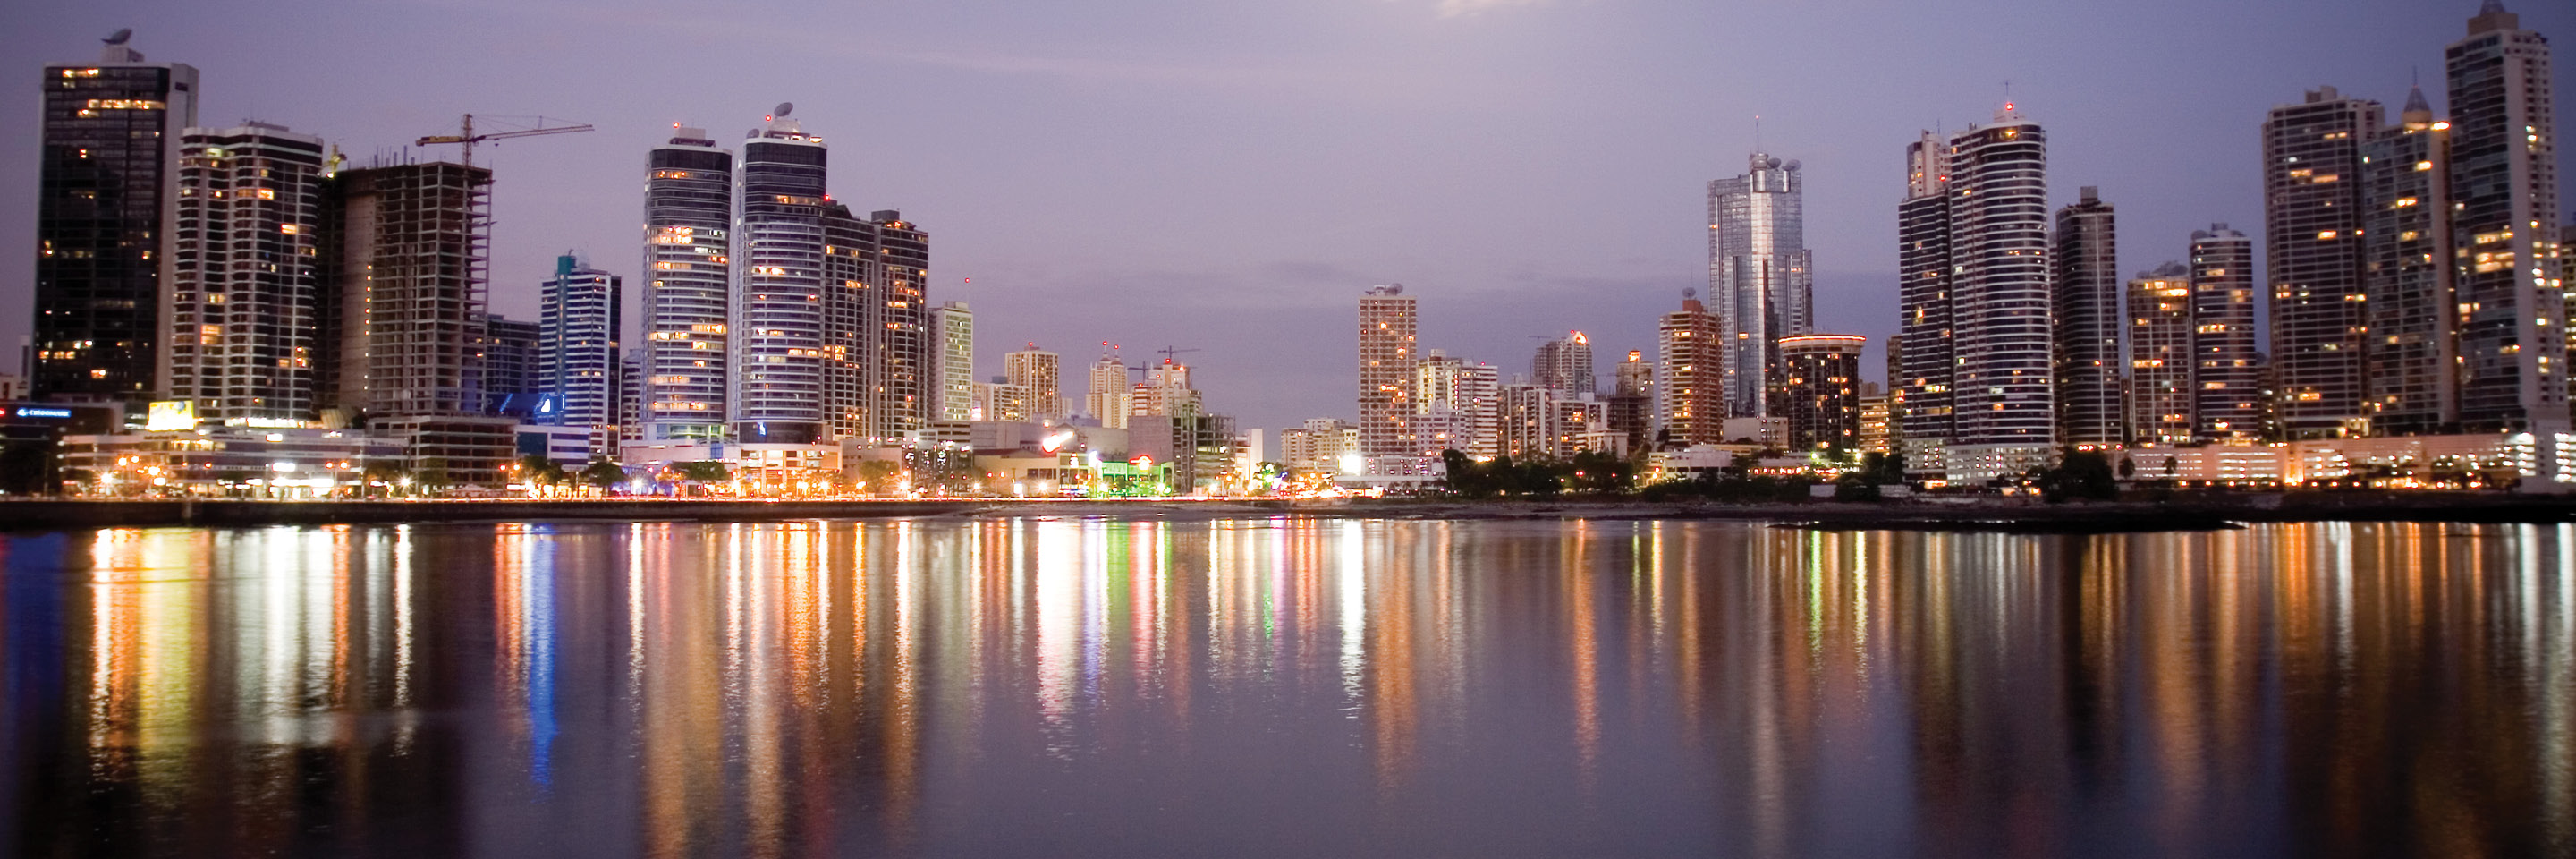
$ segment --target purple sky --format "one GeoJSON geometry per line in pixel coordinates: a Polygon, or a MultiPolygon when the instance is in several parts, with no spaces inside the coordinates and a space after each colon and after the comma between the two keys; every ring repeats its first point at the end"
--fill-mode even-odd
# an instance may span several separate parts
{"type": "MultiPolygon", "coordinates": [[[[326,137],[361,164],[427,133],[452,133],[458,115],[543,115],[596,124],[600,130],[482,147],[477,160],[497,167],[494,306],[527,318],[555,253],[575,248],[636,286],[643,155],[677,121],[707,127],[729,147],[781,100],[833,148],[832,194],[860,211],[895,207],[932,233],[934,301],[970,300],[978,313],[981,374],[1026,340],[1066,355],[1068,394],[1104,339],[1140,363],[1164,345],[1185,347],[1212,409],[1264,428],[1352,413],[1355,297],[1371,283],[1400,282],[1422,300],[1422,345],[1522,373],[1539,336],[1585,329],[1603,366],[1651,344],[1655,316],[1706,279],[1705,182],[1740,172],[1759,113],[1767,150],[1807,165],[1807,238],[1816,255],[1819,326],[1879,338],[1894,329],[1894,206],[1902,191],[1902,148],[1920,129],[1986,120],[2005,92],[2051,132],[2053,201],[2095,184],[2119,210],[2123,270],[2138,271],[2180,255],[2191,230],[2219,220],[2261,236],[2258,130],[2264,111],[2322,83],[2397,106],[2417,69],[2439,107],[2442,46],[2461,35],[2476,2],[2019,2],[1746,4],[1684,0],[1109,0],[1064,5],[979,0],[777,3],[406,2],[148,3],[53,1],[13,13],[0,53],[16,59],[22,117],[34,118],[39,65],[95,57],[98,37],[130,25],[137,50],[202,70],[201,125],[257,118],[326,137]]],[[[23,130],[0,143],[0,343],[27,330],[36,138],[23,130]]],[[[2557,39],[2559,93],[2576,92],[2576,3],[2508,0],[2527,26],[2557,39]]],[[[2561,113],[2561,176],[2576,176],[2561,113]]]]}

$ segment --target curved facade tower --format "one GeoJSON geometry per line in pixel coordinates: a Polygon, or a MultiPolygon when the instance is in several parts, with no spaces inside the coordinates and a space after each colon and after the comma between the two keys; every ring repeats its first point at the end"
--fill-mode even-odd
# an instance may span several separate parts
{"type": "Polygon", "coordinates": [[[2100,200],[2096,188],[2087,185],[2080,192],[2078,203],[2059,209],[2056,216],[2054,306],[2056,337],[2056,402],[2059,438],[2062,443],[2090,449],[2118,445],[2125,441],[2121,337],[2127,322],[2122,304],[2122,282],[2118,274],[2114,207],[2100,200]]]}
{"type": "Polygon", "coordinates": [[[775,116],[745,143],[736,173],[741,201],[734,228],[734,297],[730,335],[738,371],[730,415],[735,439],[746,444],[817,444],[824,436],[822,267],[825,248],[824,223],[826,151],[821,139],[804,134],[795,120],[775,116]]]}
{"type": "Polygon", "coordinates": [[[1803,246],[1800,164],[1756,152],[1749,157],[1747,174],[1709,183],[1711,300],[1720,318],[1727,350],[1724,396],[1730,416],[1765,416],[1779,368],[1776,342],[1783,337],[1809,333],[1812,329],[1812,253],[1803,246]]]}
{"type": "Polygon", "coordinates": [[[670,142],[649,152],[645,210],[646,323],[641,436],[648,441],[715,440],[725,437],[730,372],[729,316],[734,193],[732,152],[716,147],[703,129],[676,127],[670,142]]]}
{"type": "MultiPolygon", "coordinates": [[[[1904,272],[1947,271],[1945,275],[1904,286],[1906,322],[1904,351],[1910,375],[1919,368],[1926,376],[1907,385],[1947,395],[1949,435],[1940,441],[1941,468],[1951,482],[1976,481],[2011,475],[2045,464],[2055,445],[2049,208],[2046,199],[2046,147],[2044,131],[2007,104],[1989,125],[1972,126],[1949,137],[1936,182],[1914,181],[1919,190],[1942,189],[1947,201],[1943,224],[1916,223],[1933,208],[1911,197],[1903,209],[1904,272]],[[1931,354],[1917,354],[1917,346],[1946,338],[1952,363],[1946,368],[1926,366],[1931,354]],[[1926,330],[1929,321],[1946,315],[1948,336],[1926,330]],[[1946,277],[1946,290],[1923,290],[1946,277]]],[[[1915,453],[1915,425],[1906,425],[1910,456],[1915,453]]],[[[1909,462],[1909,468],[1930,468],[1931,462],[1909,462]]]]}

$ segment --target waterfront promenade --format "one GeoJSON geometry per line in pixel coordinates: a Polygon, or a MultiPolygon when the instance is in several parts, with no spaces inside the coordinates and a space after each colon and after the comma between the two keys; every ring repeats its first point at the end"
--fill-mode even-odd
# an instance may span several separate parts
{"type": "Polygon", "coordinates": [[[502,521],[768,521],[913,517],[1146,517],[1172,519],[1296,517],[1416,519],[1672,519],[1768,521],[1844,528],[2065,531],[2070,532],[2185,530],[2231,527],[2236,523],[2310,521],[2429,521],[2558,523],[2576,521],[2576,497],[2457,493],[2297,492],[2193,495],[2168,499],[2050,504],[2034,499],[1981,498],[1869,503],[1787,503],[1649,502],[1629,500],[1467,501],[1444,499],[930,499],[842,500],[622,499],[294,501],[248,500],[27,500],[0,502],[0,531],[93,527],[223,526],[502,521]]]}

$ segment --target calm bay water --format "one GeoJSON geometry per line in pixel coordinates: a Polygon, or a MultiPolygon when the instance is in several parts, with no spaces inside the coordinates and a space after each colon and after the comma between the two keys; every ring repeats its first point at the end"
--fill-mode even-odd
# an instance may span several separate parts
{"type": "Polygon", "coordinates": [[[1013,856],[2576,855],[2576,527],[2310,523],[2225,532],[2084,537],[1805,531],[1711,522],[1019,520],[753,524],[547,524],[112,530],[3,537],[0,852],[20,855],[1013,856]]]}

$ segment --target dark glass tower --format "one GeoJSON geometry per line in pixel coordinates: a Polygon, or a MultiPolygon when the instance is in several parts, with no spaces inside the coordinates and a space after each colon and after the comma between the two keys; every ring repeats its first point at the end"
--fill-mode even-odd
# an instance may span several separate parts
{"type": "Polygon", "coordinates": [[[2114,208],[2100,200],[2094,186],[2082,187],[2078,203],[2059,209],[2056,215],[2053,298],[2056,352],[2055,363],[2057,430],[2061,443],[2089,448],[2118,445],[2124,441],[2121,334],[2126,323],[2118,268],[2114,208]]]}
{"type": "Polygon", "coordinates": [[[2420,89],[2412,90],[2396,125],[2381,130],[2362,148],[2362,203],[2364,208],[2365,320],[2369,334],[2365,352],[2366,410],[2372,433],[2380,435],[2439,434],[2454,430],[2458,416],[2458,364],[2447,174],[2440,167],[2448,162],[2448,123],[2437,123],[2420,89]]]}
{"type": "Polygon", "coordinates": [[[2362,144],[2381,126],[2383,111],[2379,102],[2341,97],[2332,86],[2309,91],[2302,103],[2274,107],[2262,128],[2271,360],[2279,379],[2278,401],[2284,432],[2292,439],[2340,437],[2359,434],[2364,416],[2366,315],[2362,144]]]}
{"type": "Polygon", "coordinates": [[[127,47],[120,32],[96,63],[47,65],[43,73],[31,385],[33,395],[44,399],[95,401],[154,398],[161,361],[160,316],[165,286],[172,276],[169,249],[175,214],[175,175],[181,130],[194,125],[198,70],[181,63],[146,63],[142,54],[127,47]]]}

